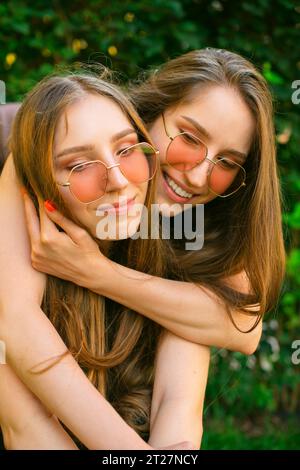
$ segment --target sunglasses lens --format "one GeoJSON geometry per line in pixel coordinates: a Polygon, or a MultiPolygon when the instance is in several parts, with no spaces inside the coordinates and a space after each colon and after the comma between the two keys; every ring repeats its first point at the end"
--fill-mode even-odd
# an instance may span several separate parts
{"type": "Polygon", "coordinates": [[[211,172],[209,176],[209,186],[212,191],[218,195],[226,196],[237,191],[245,181],[245,173],[243,168],[230,159],[222,158],[215,164],[214,164],[211,172]]]}
{"type": "Polygon", "coordinates": [[[91,162],[86,164],[80,165],[74,168],[70,177],[70,188],[74,196],[79,200],[84,203],[88,203],[96,200],[100,198],[104,195],[106,187],[107,181],[107,171],[104,165],[98,162],[91,162]]]}
{"type": "Polygon", "coordinates": [[[138,184],[149,181],[154,176],[156,169],[156,152],[154,148],[149,144],[145,143],[141,143],[132,146],[128,148],[121,152],[120,157],[120,168],[124,175],[130,182],[138,184]]]}
{"type": "MultiPolygon", "coordinates": [[[[188,132],[182,132],[174,137],[170,137],[166,129],[165,119],[163,115],[163,120],[167,136],[171,139],[166,152],[166,160],[168,164],[178,171],[183,172],[187,172],[195,168],[205,160],[207,155],[207,147],[199,138],[188,132]]],[[[235,192],[245,183],[246,175],[245,169],[232,160],[226,158],[222,158],[217,161],[211,163],[212,167],[208,175],[208,185],[212,192],[223,197],[231,195],[235,192]]]]}
{"type": "Polygon", "coordinates": [[[206,146],[196,137],[191,134],[185,132],[176,136],[171,142],[168,148],[166,158],[168,163],[177,170],[182,172],[191,170],[193,168],[205,158],[206,154],[206,146]]]}

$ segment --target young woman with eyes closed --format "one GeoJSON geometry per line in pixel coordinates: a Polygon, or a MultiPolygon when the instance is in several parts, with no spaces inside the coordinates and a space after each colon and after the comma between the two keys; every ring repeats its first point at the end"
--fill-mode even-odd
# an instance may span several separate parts
{"type": "MultiPolygon", "coordinates": [[[[184,209],[184,204],[205,204],[204,245],[200,251],[186,251],[184,247],[185,240],[174,240],[174,248],[184,281],[154,277],[146,283],[140,283],[143,275],[112,263],[99,253],[82,266],[70,242],[67,248],[55,243],[33,247],[33,265],[36,269],[70,280],[134,309],[177,335],[196,343],[216,346],[251,354],[256,350],[261,334],[261,317],[276,305],[284,274],[285,255],[281,223],[281,195],[277,168],[273,122],[272,99],[265,80],[253,65],[239,55],[227,51],[208,48],[188,53],[168,62],[150,75],[147,80],[131,88],[131,98],[148,127],[151,136],[160,153],[161,172],[158,176],[156,202],[160,204],[163,215],[171,216],[175,203],[177,212],[184,209]]],[[[81,255],[89,257],[89,237],[81,243],[81,255]]],[[[48,216],[59,225],[60,213],[54,210],[48,216]]],[[[76,228],[64,219],[62,227],[71,231],[76,228]]]]}
{"type": "MultiPolygon", "coordinates": [[[[112,301],[105,303],[102,297],[72,283],[39,273],[30,267],[28,243],[23,231],[11,239],[7,238],[1,248],[1,262],[7,261],[5,274],[1,271],[0,300],[1,338],[6,344],[8,364],[0,366],[0,418],[6,448],[46,448],[75,449],[76,445],[58,422],[57,417],[88,448],[122,448],[151,449],[153,445],[166,446],[184,439],[190,441],[171,447],[183,449],[201,445],[201,416],[209,358],[208,348],[191,343],[162,330],[158,325],[112,301]],[[148,445],[137,433],[144,437],[150,435],[148,445]],[[106,397],[115,409],[103,397],[99,392],[106,397]],[[73,354],[81,367],[76,364],[73,354]]],[[[76,232],[72,234],[74,247],[89,234],[91,253],[100,248],[111,258],[147,273],[165,275],[167,266],[160,261],[167,256],[167,248],[161,240],[102,240],[97,225],[101,220],[100,207],[119,214],[115,222],[126,238],[135,233],[140,223],[141,212],[133,210],[138,203],[149,207],[153,199],[156,152],[149,142],[147,132],[131,106],[117,88],[95,77],[83,75],[72,75],[64,77],[52,77],[41,82],[26,98],[16,117],[11,141],[17,177],[9,160],[1,177],[0,210],[2,224],[17,215],[20,224],[25,223],[20,206],[12,204],[20,181],[32,197],[25,196],[27,212],[35,216],[35,206],[40,208],[40,219],[29,234],[40,242],[40,231],[45,241],[50,239],[70,242],[67,233],[60,232],[44,211],[42,201],[51,198],[64,216],[76,223],[76,232]],[[13,189],[7,182],[16,179],[13,189]]]]}

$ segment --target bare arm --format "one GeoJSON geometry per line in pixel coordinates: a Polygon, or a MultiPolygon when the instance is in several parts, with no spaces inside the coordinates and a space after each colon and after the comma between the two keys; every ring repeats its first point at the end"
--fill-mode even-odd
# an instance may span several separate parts
{"type": "Polygon", "coordinates": [[[203,406],[209,366],[209,348],[189,342],[166,331],[163,337],[158,350],[156,362],[155,379],[152,402],[150,436],[149,443],[154,446],[159,442],[163,445],[167,445],[175,440],[181,440],[184,435],[199,449],[201,444],[202,432],[202,420],[203,406]]]}
{"type": "Polygon", "coordinates": [[[0,367],[0,424],[3,435],[4,445],[7,450],[76,450],[77,447],[61,425],[55,416],[51,415],[38,399],[29,390],[16,375],[9,365],[3,363],[0,367]]]}
{"type": "MultiPolygon", "coordinates": [[[[50,221],[54,222],[62,227],[66,233],[59,232],[53,223],[50,237],[47,235],[42,242],[31,237],[32,249],[32,262],[35,269],[74,282],[109,298],[134,310],[156,322],[171,332],[188,340],[200,344],[239,351],[245,354],[251,354],[255,351],[261,336],[262,327],[261,323],[250,333],[239,332],[232,323],[222,303],[218,297],[206,288],[197,286],[191,283],[170,280],[148,275],[117,264],[107,259],[100,253],[97,245],[87,232],[62,216],[57,210],[43,215],[50,221]]],[[[227,279],[228,284],[241,292],[248,293],[250,290],[246,274],[242,272],[227,279]]],[[[257,318],[237,311],[232,313],[235,322],[242,331],[248,331],[253,325],[257,318]]],[[[32,204],[26,197],[28,231],[34,234],[34,228],[38,219],[32,204]]],[[[258,311],[256,306],[252,311],[258,311]]]]}
{"type": "MultiPolygon", "coordinates": [[[[54,366],[47,371],[39,374],[32,374],[32,368],[42,363],[44,368],[46,361],[63,355],[66,351],[66,347],[54,327],[40,309],[46,277],[32,268],[30,261],[30,246],[25,224],[24,209],[11,158],[7,161],[0,180],[0,338],[6,346],[7,362],[22,381],[46,407],[50,413],[56,416],[90,449],[153,449],[143,441],[133,429],[123,421],[114,409],[92,385],[71,355],[67,354],[54,366]]],[[[172,446],[173,449],[190,449],[190,443],[182,442],[172,446]]]]}
{"type": "Polygon", "coordinates": [[[67,356],[48,371],[41,374],[31,374],[32,367],[48,359],[61,355],[66,351],[66,347],[53,326],[41,310],[39,306],[42,298],[44,285],[44,275],[33,270],[30,263],[30,253],[28,237],[25,229],[24,210],[20,192],[16,183],[12,161],[7,161],[0,180],[0,224],[1,228],[0,241],[0,338],[6,345],[7,361],[20,378],[51,412],[55,415],[90,449],[133,449],[149,449],[148,445],[123,421],[111,406],[91,384],[71,355],[67,356]]]}
{"type": "MultiPolygon", "coordinates": [[[[104,262],[98,258],[93,260],[94,269],[90,271],[91,281],[91,289],[135,310],[160,324],[171,332],[188,340],[199,344],[237,351],[247,354],[252,354],[256,349],[261,336],[261,321],[254,331],[246,334],[238,331],[232,323],[224,307],[216,295],[207,289],[187,282],[174,281],[152,276],[151,277],[112,262],[101,280],[101,288],[94,285],[99,265],[104,262]]],[[[256,319],[241,312],[232,313],[235,322],[242,331],[246,331],[252,327],[256,319]]],[[[243,275],[235,277],[234,281],[238,289],[243,290],[243,275]]]]}
{"type": "Polygon", "coordinates": [[[149,449],[142,439],[125,423],[111,406],[91,384],[76,362],[70,354],[64,357],[61,361],[46,372],[38,374],[32,374],[32,368],[38,364],[52,358],[59,356],[65,352],[66,347],[52,325],[41,311],[38,306],[24,305],[22,310],[10,310],[8,315],[0,313],[1,323],[0,335],[7,347],[7,362],[16,372],[21,379],[49,410],[55,415],[90,449],[149,449]]]}

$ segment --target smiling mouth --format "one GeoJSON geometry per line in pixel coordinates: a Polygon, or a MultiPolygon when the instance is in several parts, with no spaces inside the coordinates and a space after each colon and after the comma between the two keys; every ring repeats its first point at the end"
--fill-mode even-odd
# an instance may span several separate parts
{"type": "Polygon", "coordinates": [[[172,195],[175,195],[176,199],[181,199],[183,200],[178,202],[184,202],[188,201],[194,197],[199,196],[199,194],[194,193],[190,193],[185,190],[176,183],[167,173],[163,172],[163,178],[168,190],[168,194],[172,197],[172,195]]]}

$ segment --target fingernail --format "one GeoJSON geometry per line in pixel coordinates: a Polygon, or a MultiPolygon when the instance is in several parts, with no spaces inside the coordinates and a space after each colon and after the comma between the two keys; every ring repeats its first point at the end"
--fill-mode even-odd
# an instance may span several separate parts
{"type": "Polygon", "coordinates": [[[56,210],[56,208],[55,204],[51,201],[50,200],[46,200],[44,203],[45,208],[50,212],[52,212],[56,210]]]}

